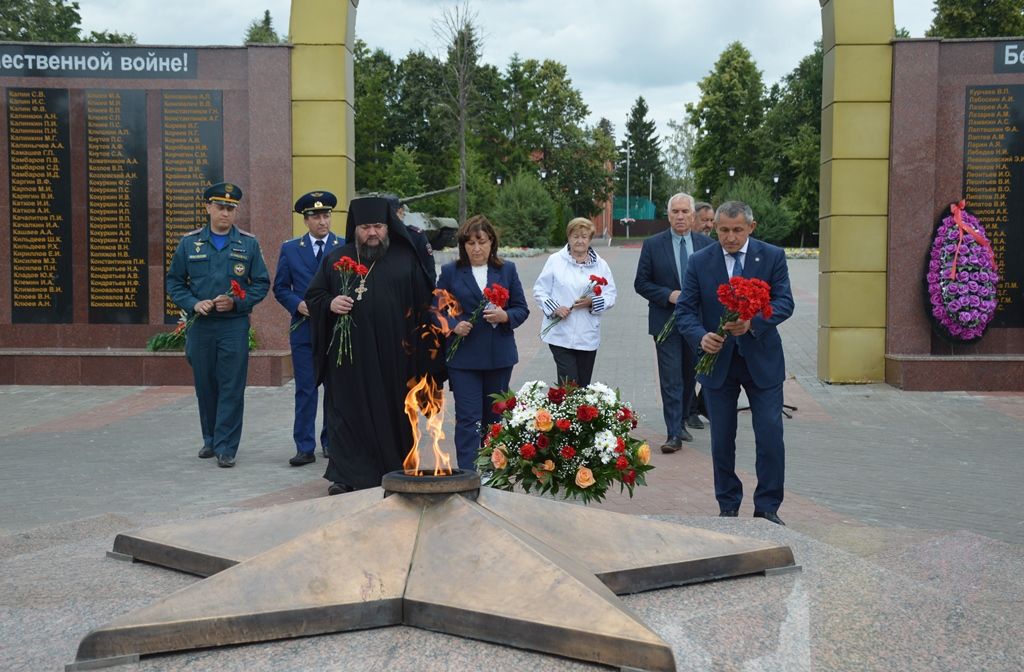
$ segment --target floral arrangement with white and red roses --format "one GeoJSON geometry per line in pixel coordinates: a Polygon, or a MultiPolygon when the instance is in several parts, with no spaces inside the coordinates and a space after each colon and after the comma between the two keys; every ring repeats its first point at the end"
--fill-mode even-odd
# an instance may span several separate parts
{"type": "Polygon", "coordinates": [[[632,497],[635,486],[646,485],[645,474],[654,468],[650,463],[651,452],[648,443],[629,434],[637,425],[638,419],[630,404],[621,400],[617,391],[597,381],[585,387],[572,386],[550,387],[539,380],[524,383],[518,392],[494,395],[492,410],[501,415],[501,422],[490,425],[476,464],[488,486],[510,491],[518,485],[524,490],[579,498],[585,503],[602,500],[608,489],[616,483],[632,497]]]}

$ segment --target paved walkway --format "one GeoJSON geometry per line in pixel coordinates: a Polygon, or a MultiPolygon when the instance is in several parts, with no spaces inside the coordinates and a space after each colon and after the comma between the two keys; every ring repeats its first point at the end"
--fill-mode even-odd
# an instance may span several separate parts
{"type": "MultiPolygon", "coordinates": [[[[1024,448],[1024,395],[905,392],[883,385],[825,385],[816,379],[817,261],[791,260],[790,268],[797,305],[795,315],[781,327],[787,353],[786,401],[799,408],[786,422],[787,497],[780,514],[796,530],[855,547],[866,537],[888,539],[936,530],[967,530],[1012,543],[1024,543],[1024,491],[1018,486],[1024,448]]],[[[0,386],[0,535],[101,514],[191,513],[226,506],[324,494],[322,462],[298,469],[286,466],[291,449],[292,384],[279,388],[248,388],[245,426],[237,469],[224,470],[194,456],[199,446],[197,413],[191,388],[0,386]]],[[[598,248],[612,267],[619,290],[619,302],[605,317],[594,378],[619,388],[645,417],[637,431],[657,446],[664,437],[652,340],[645,332],[647,304],[631,290],[639,249],[635,247],[598,248]]],[[[694,430],[695,441],[676,455],[654,454],[655,471],[634,499],[613,495],[603,506],[628,513],[697,516],[715,515],[707,430],[694,430]]],[[[536,310],[517,333],[521,359],[512,383],[554,378],[553,360],[538,338],[540,315],[536,310]]],[[[747,493],[753,489],[753,435],[741,419],[738,464],[746,473],[747,493]]],[[[545,258],[515,259],[528,292],[545,258]]],[[[750,514],[749,497],[740,513],[750,514]]],[[[260,309],[278,309],[269,301],[260,309]]]]}
{"type": "MultiPolygon", "coordinates": [[[[672,646],[679,671],[892,670],[1018,672],[1022,658],[1024,583],[1021,471],[1024,394],[906,393],[883,385],[829,386],[816,380],[816,261],[791,262],[797,314],[782,327],[787,353],[786,399],[799,409],[786,421],[787,497],[781,512],[788,528],[749,518],[749,501],[740,519],[719,519],[713,494],[707,430],[694,432],[696,440],[674,455],[654,454],[650,483],[633,500],[616,494],[601,506],[612,510],[662,516],[682,524],[789,544],[804,571],[775,577],[751,577],[626,596],[623,602],[672,646]]],[[[192,388],[0,386],[0,631],[0,668],[15,670],[61,669],[88,630],[196,582],[195,577],[142,564],[128,565],[104,557],[116,533],[165,522],[325,495],[322,464],[291,469],[292,386],[248,389],[245,426],[237,469],[225,470],[198,458],[198,422],[192,388]]],[[[156,672],[215,669],[224,672],[343,669],[365,671],[477,670],[577,672],[596,668],[578,662],[400,626],[147,658],[123,669],[156,672]]],[[[663,439],[653,343],[644,332],[646,306],[631,290],[638,248],[604,248],[621,289],[620,301],[605,319],[595,378],[618,387],[645,417],[637,431],[656,445],[663,439]]],[[[512,384],[555,376],[552,358],[536,336],[541,318],[535,313],[518,334],[521,359],[512,384]]],[[[753,486],[753,436],[741,421],[739,459],[749,491],[753,486]]],[[[539,272],[543,257],[516,261],[527,288],[539,272]]]]}

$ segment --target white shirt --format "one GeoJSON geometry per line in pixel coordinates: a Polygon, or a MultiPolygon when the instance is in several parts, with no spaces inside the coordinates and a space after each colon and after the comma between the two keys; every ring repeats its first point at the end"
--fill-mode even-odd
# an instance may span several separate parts
{"type": "MultiPolygon", "coordinates": [[[[735,257],[723,247],[722,250],[724,254],[725,263],[728,277],[732,277],[734,264],[735,264],[735,257]]],[[[749,237],[739,252],[741,265],[745,270],[746,266],[746,255],[749,244],[749,237]]]]}
{"type": "Polygon", "coordinates": [[[487,283],[488,265],[480,266],[471,266],[472,273],[481,292],[487,287],[487,283]]]}

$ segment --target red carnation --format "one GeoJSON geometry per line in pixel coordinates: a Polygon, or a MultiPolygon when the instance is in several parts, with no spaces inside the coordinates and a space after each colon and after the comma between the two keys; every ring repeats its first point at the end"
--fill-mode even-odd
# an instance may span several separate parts
{"type": "Polygon", "coordinates": [[[632,413],[628,407],[621,407],[617,414],[617,421],[624,421],[632,418],[632,413]]]}
{"type": "Polygon", "coordinates": [[[571,425],[571,421],[564,419],[560,419],[555,421],[556,426],[560,431],[564,432],[568,431],[571,425]]]}
{"type": "Polygon", "coordinates": [[[502,414],[508,407],[506,402],[500,401],[495,401],[492,405],[491,409],[494,414],[502,414]]]}
{"type": "Polygon", "coordinates": [[[235,296],[238,300],[244,300],[246,296],[246,292],[236,280],[232,279],[230,282],[231,286],[231,294],[235,296]]]}
{"type": "Polygon", "coordinates": [[[604,286],[608,284],[608,280],[600,276],[594,275],[590,275],[590,281],[595,283],[599,286],[604,286]]]}
{"type": "Polygon", "coordinates": [[[547,449],[550,444],[550,440],[547,435],[542,434],[537,437],[536,442],[536,446],[541,450],[547,449]]]}
{"type": "Polygon", "coordinates": [[[621,436],[616,438],[617,443],[617,447],[615,448],[615,452],[620,454],[625,452],[626,448],[625,443],[621,436]]]}
{"type": "Polygon", "coordinates": [[[502,428],[500,423],[492,423],[490,430],[490,437],[496,437],[500,432],[502,428]]]}
{"type": "Polygon", "coordinates": [[[629,485],[633,485],[636,479],[636,475],[637,475],[635,470],[630,470],[622,474],[622,481],[629,485]]]}
{"type": "Polygon", "coordinates": [[[572,446],[566,446],[563,447],[560,451],[560,456],[567,460],[571,459],[575,456],[576,452],[572,446]]]}
{"type": "Polygon", "coordinates": [[[533,444],[527,443],[520,448],[519,452],[521,457],[526,460],[532,460],[536,455],[536,448],[533,444]]]}
{"type": "Polygon", "coordinates": [[[602,292],[601,286],[599,285],[598,285],[593,288],[593,294],[596,296],[600,296],[602,292]]]}
{"type": "Polygon", "coordinates": [[[363,264],[358,264],[355,268],[355,273],[364,278],[369,273],[369,269],[363,264]]]}
{"type": "Polygon", "coordinates": [[[580,405],[577,410],[577,415],[578,419],[585,422],[590,421],[598,417],[598,411],[596,407],[587,405],[580,405]]]}
{"type": "Polygon", "coordinates": [[[620,456],[616,461],[615,465],[618,470],[624,470],[629,467],[629,463],[628,459],[624,456],[620,456]]]}
{"type": "Polygon", "coordinates": [[[498,283],[492,283],[491,287],[483,289],[483,294],[485,299],[499,308],[504,309],[507,305],[509,298],[509,291],[498,283]]]}

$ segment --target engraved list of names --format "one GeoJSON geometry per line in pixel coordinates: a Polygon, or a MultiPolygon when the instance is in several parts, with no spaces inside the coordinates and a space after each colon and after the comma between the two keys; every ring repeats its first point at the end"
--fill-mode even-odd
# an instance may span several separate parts
{"type": "MultiPolygon", "coordinates": [[[[185,234],[208,223],[208,219],[201,193],[210,185],[223,180],[223,143],[222,92],[198,90],[164,90],[162,94],[162,139],[164,183],[163,187],[165,234],[165,268],[169,267],[177,245],[185,234]]],[[[169,324],[177,322],[180,310],[165,292],[165,322],[169,324]]]]}
{"type": "Polygon", "coordinates": [[[964,194],[969,210],[979,218],[992,245],[1000,275],[998,290],[999,305],[992,324],[996,327],[1024,327],[1024,303],[1021,296],[1021,287],[1024,280],[1024,86],[979,86],[967,88],[965,121],[964,194]]]}
{"type": "Polygon", "coordinates": [[[141,90],[87,90],[85,94],[86,124],[89,279],[89,323],[146,324],[148,317],[148,277],[146,260],[148,237],[147,161],[146,140],[146,92],[141,90]]]}
{"type": "Polygon", "coordinates": [[[73,318],[71,235],[71,182],[69,126],[69,92],[64,89],[42,89],[10,88],[7,92],[11,242],[12,323],[71,323],[73,318]]]}

